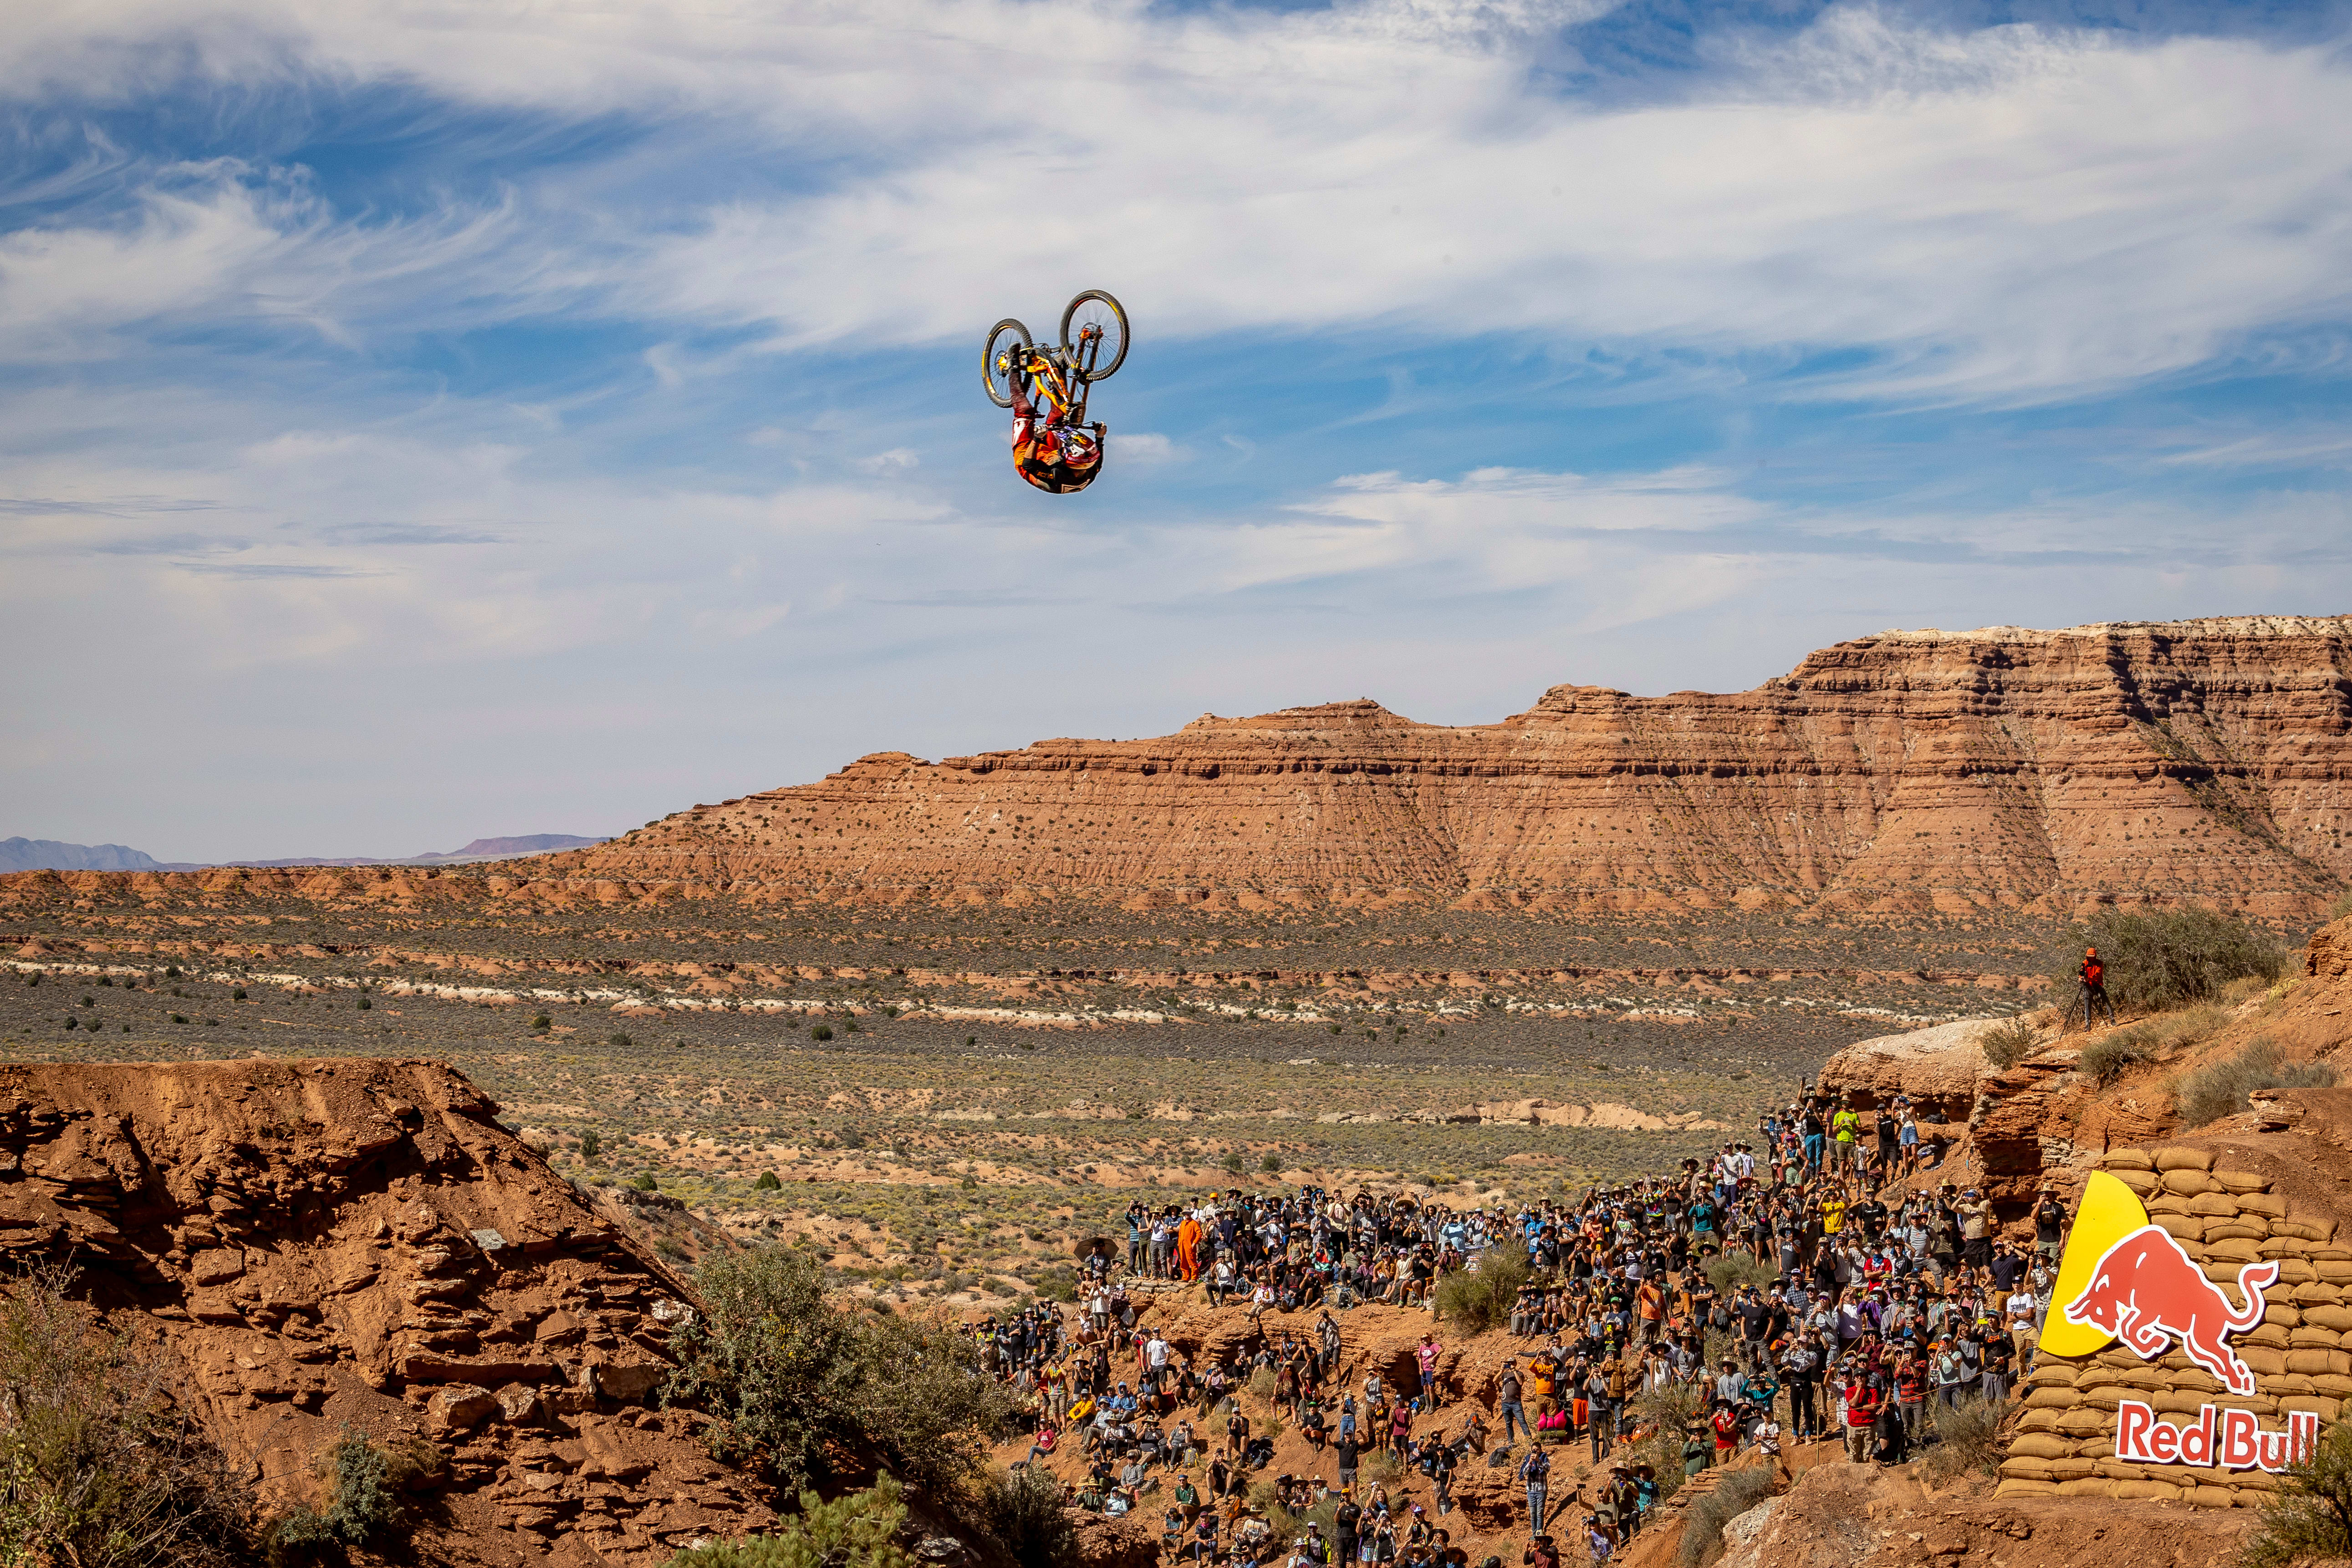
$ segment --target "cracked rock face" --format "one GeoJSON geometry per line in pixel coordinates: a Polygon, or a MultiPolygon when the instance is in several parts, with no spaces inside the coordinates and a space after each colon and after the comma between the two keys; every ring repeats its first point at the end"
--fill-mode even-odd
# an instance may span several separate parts
{"type": "Polygon", "coordinates": [[[623,900],[726,891],[783,898],[870,898],[967,889],[1014,902],[1036,893],[1223,908],[1405,900],[1581,911],[1814,905],[1894,914],[2007,906],[2063,910],[2102,894],[2189,896],[2284,916],[2307,913],[2352,867],[2336,816],[2352,769],[2352,617],[2238,617],[2065,629],[1885,634],[1832,646],[1754,691],[1642,698],[1592,687],[1556,686],[1528,710],[1483,726],[1423,725],[1361,699],[1240,719],[1204,715],[1171,736],[1118,742],[1065,739],[933,763],[898,752],[867,756],[823,781],[686,811],[602,847],[507,865],[489,881],[501,897],[623,900]]]}
{"type": "Polygon", "coordinates": [[[706,1535],[734,1535],[774,1518],[760,1489],[710,1461],[698,1439],[698,1416],[649,1406],[672,1367],[667,1340],[688,1291],[494,1119],[497,1108],[455,1071],[435,1061],[332,1060],[0,1068],[0,1258],[72,1257],[94,1301],[115,1323],[158,1328],[185,1371],[181,1394],[233,1462],[247,1462],[266,1500],[284,1503],[310,1495],[315,1461],[348,1423],[380,1438],[421,1437],[449,1455],[438,1554],[457,1563],[544,1558],[656,1562],[706,1535]]]}

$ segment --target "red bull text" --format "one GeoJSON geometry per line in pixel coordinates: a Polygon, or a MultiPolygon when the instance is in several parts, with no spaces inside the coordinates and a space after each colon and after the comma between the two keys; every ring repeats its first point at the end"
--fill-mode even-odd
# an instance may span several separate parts
{"type": "Polygon", "coordinates": [[[2320,1422],[2316,1413],[2289,1412],[2284,1431],[2263,1430],[2255,1412],[2202,1405],[2194,1425],[2177,1426],[2159,1419],[2157,1412],[2145,1403],[2126,1400],[2119,1403],[2116,1446],[2116,1458],[2130,1463],[2261,1470],[2276,1473],[2309,1457],[2317,1440],[2320,1422]]]}

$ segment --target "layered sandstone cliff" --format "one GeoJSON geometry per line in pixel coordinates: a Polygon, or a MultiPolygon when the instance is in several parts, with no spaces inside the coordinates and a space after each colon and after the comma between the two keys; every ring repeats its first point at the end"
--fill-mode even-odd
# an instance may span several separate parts
{"type": "Polygon", "coordinates": [[[783,902],[1110,900],[1139,908],[1267,909],[1391,902],[1580,912],[1812,908],[1897,914],[2011,908],[2064,914],[2098,900],[2199,900],[2278,919],[2304,919],[2344,890],[2352,858],[2352,617],[2230,617],[2068,628],[1886,633],[1831,647],[1753,691],[1641,698],[1593,687],[1555,686],[1529,710],[1486,726],[1423,725],[1361,699],[1238,719],[1204,715],[1171,736],[1120,742],[1062,739],[932,763],[898,752],[869,755],[822,781],[691,808],[602,846],[461,872],[398,868],[139,873],[23,873],[0,879],[0,908],[87,897],[212,900],[246,892],[413,908],[467,900],[636,902],[682,895],[783,902]]]}
{"type": "Polygon", "coordinates": [[[506,886],[694,887],[782,897],[1094,895],[1155,902],[1299,903],[1388,897],[1582,909],[1830,904],[1894,911],[2075,904],[2099,896],[2198,899],[2284,915],[2303,913],[2352,875],[2352,618],[2245,617],[2041,631],[1893,632],[1834,646],[1751,692],[1646,697],[1559,685],[1528,711],[1486,726],[1419,724],[1362,699],[1237,720],[1205,715],[1173,735],[1123,742],[1066,739],[932,763],[899,752],[868,756],[821,782],[694,808],[602,847],[502,868],[506,886]]]}

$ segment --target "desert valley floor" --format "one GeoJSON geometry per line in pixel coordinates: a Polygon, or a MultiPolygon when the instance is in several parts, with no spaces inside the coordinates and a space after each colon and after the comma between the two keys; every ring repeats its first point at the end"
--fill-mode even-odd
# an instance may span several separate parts
{"type": "MultiPolygon", "coordinates": [[[[17,905],[5,931],[11,980],[0,987],[0,1059],[103,1061],[336,1055],[446,1058],[499,1100],[503,1119],[585,1184],[642,1186],[688,1205],[661,1245],[687,1257],[713,1234],[827,1236],[840,1266],[890,1294],[985,1300],[1053,1283],[1075,1241],[1103,1232],[1134,1195],[1282,1175],[1328,1185],[1416,1183],[1455,1203],[1492,1191],[1523,1197],[1658,1167],[1738,1135],[1842,1045],[1918,1025],[2043,1005],[2056,922],[2004,918],[1853,926],[1803,915],[1717,915],[1669,922],[1417,910],[1211,915],[1071,909],[751,911],[724,901],[674,900],[644,910],[491,914],[471,902],[373,912],[257,880],[222,897],[150,907],[110,878],[74,896],[17,905]]],[[[649,1221],[677,1214],[663,1198],[638,1198],[649,1221]]]]}

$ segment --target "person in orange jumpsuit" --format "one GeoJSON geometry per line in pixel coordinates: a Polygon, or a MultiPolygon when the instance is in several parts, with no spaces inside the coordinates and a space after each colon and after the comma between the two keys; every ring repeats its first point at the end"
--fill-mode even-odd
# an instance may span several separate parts
{"type": "Polygon", "coordinates": [[[1178,1252],[1183,1279],[1188,1282],[1196,1281],[1200,1276],[1199,1245],[1202,1235],[1202,1227],[1196,1217],[1188,1215],[1179,1226],[1177,1237],[1178,1252]]]}

